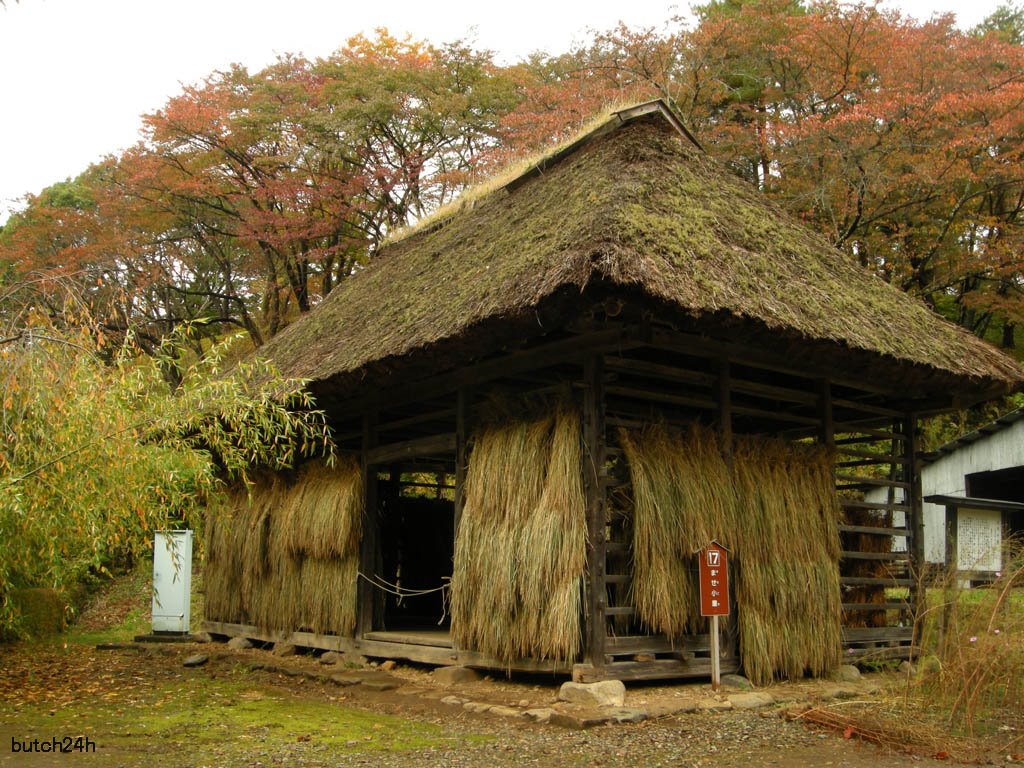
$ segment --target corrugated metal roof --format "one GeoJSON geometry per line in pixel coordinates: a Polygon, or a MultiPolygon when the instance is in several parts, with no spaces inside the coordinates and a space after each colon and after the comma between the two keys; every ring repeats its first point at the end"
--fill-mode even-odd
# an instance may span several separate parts
{"type": "Polygon", "coordinates": [[[1001,431],[1024,419],[1024,408],[1018,408],[975,430],[946,443],[934,451],[924,454],[922,458],[927,463],[933,462],[960,449],[1001,431]]]}

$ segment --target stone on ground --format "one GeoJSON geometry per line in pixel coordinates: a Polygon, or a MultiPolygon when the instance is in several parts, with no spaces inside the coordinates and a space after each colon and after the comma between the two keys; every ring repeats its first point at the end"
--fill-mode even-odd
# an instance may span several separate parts
{"type": "Polygon", "coordinates": [[[729,700],[721,700],[710,698],[700,700],[697,704],[697,711],[714,712],[728,711],[734,708],[732,704],[729,700]]]}
{"type": "Polygon", "coordinates": [[[608,680],[592,683],[564,682],[558,693],[558,700],[578,704],[594,706],[623,707],[625,698],[625,686],[620,680],[608,680]]]}
{"type": "Polygon", "coordinates": [[[380,680],[370,681],[364,680],[362,686],[367,689],[380,692],[397,689],[400,685],[396,682],[385,680],[380,680]]]}
{"type": "Polygon", "coordinates": [[[319,656],[319,663],[325,665],[335,665],[343,662],[343,655],[335,651],[328,651],[319,656]]]}
{"type": "Polygon", "coordinates": [[[195,654],[197,655],[192,655],[184,659],[183,664],[184,667],[198,667],[208,663],[209,657],[205,654],[195,654]]]}
{"type": "Polygon", "coordinates": [[[564,712],[554,711],[548,721],[552,725],[556,725],[565,728],[577,730],[581,730],[601,725],[608,722],[608,718],[602,716],[598,717],[578,715],[564,712]]]}
{"type": "Polygon", "coordinates": [[[274,656],[279,657],[295,656],[297,652],[297,648],[293,643],[279,642],[274,644],[273,650],[272,652],[274,656]]]}
{"type": "Polygon", "coordinates": [[[775,701],[774,697],[769,693],[765,692],[748,692],[728,696],[728,700],[734,709],[755,709],[773,705],[775,701]]]}
{"type": "Polygon", "coordinates": [[[861,679],[861,674],[859,669],[855,666],[846,664],[848,665],[841,665],[836,671],[834,677],[835,681],[848,683],[857,682],[861,679]]]}
{"type": "Polygon", "coordinates": [[[726,674],[721,677],[721,682],[722,686],[730,687],[745,691],[749,691],[753,689],[752,683],[744,676],[736,674],[726,674]]]}
{"type": "Polygon", "coordinates": [[[502,705],[496,705],[491,707],[488,711],[490,714],[508,717],[516,717],[520,715],[520,710],[516,708],[502,705]]]}
{"type": "Polygon", "coordinates": [[[192,635],[191,638],[193,642],[203,644],[209,643],[213,642],[213,638],[211,634],[205,631],[200,632],[192,635]]]}
{"type": "Polygon", "coordinates": [[[529,709],[521,713],[523,717],[538,723],[545,724],[549,722],[551,718],[555,713],[555,710],[548,708],[538,708],[534,709],[529,709]]]}
{"type": "Polygon", "coordinates": [[[233,637],[227,642],[228,647],[237,650],[243,650],[253,648],[253,643],[248,638],[242,637],[233,637]]]}
{"type": "Polygon", "coordinates": [[[646,710],[633,708],[617,708],[606,712],[607,716],[617,723],[638,723],[648,719],[649,714],[646,710]]]}

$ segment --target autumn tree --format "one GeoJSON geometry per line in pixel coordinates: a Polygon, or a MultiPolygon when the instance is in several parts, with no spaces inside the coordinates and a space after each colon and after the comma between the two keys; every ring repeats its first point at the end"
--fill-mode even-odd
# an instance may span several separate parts
{"type": "Polygon", "coordinates": [[[824,234],[831,242],[900,287],[916,294],[975,332],[1012,347],[1024,301],[1020,264],[1022,114],[1022,47],[1013,42],[1013,13],[1005,10],[973,33],[959,31],[948,16],[922,23],[865,5],[804,4],[783,0],[720,0],[698,7],[698,24],[690,30],[680,25],[663,31],[618,29],[595,37],[591,45],[535,68],[522,106],[505,121],[511,145],[531,146],[560,137],[558,126],[579,126],[578,105],[588,100],[612,102],[627,83],[633,93],[670,99],[709,152],[824,234]]]}

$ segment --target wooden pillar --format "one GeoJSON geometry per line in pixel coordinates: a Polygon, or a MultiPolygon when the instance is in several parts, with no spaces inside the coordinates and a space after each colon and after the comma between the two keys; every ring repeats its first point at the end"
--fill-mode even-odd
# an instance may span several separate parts
{"type": "Polygon", "coordinates": [[[587,508],[587,562],[584,648],[585,660],[592,665],[599,676],[605,662],[607,589],[606,584],[606,445],[603,383],[604,363],[602,354],[592,354],[585,360],[583,373],[584,385],[583,404],[584,478],[587,508]]]}
{"type": "Polygon", "coordinates": [[[730,362],[724,358],[719,361],[718,376],[718,414],[723,456],[728,466],[732,467],[733,443],[732,414],[730,362]]]}
{"type": "Polygon", "coordinates": [[[828,379],[824,379],[819,382],[819,398],[818,407],[820,423],[819,428],[819,443],[829,446],[835,446],[835,436],[831,384],[828,379]]]}
{"type": "Polygon", "coordinates": [[[911,566],[911,574],[915,582],[910,596],[915,616],[913,645],[915,649],[920,648],[921,612],[926,609],[925,572],[926,565],[924,535],[923,496],[921,482],[920,462],[918,450],[917,417],[911,413],[904,418],[899,426],[904,436],[903,454],[905,471],[903,479],[909,484],[909,489],[905,494],[905,500],[909,509],[905,514],[905,524],[908,531],[907,545],[911,566]]]}
{"type": "Polygon", "coordinates": [[[472,394],[468,388],[463,387],[458,390],[457,394],[456,417],[456,455],[455,478],[454,507],[454,530],[457,537],[465,500],[465,484],[468,461],[468,441],[470,433],[469,417],[472,394]]]}
{"type": "MultiPolygon", "coordinates": [[[[733,455],[734,441],[732,419],[731,376],[730,362],[726,357],[718,360],[717,394],[718,416],[723,458],[727,466],[731,469],[733,464],[733,455]]],[[[737,611],[734,607],[725,621],[725,640],[724,647],[728,657],[739,658],[739,635],[737,611]]],[[[730,580],[729,588],[731,605],[736,606],[734,590],[734,580],[730,580]]],[[[714,534],[719,540],[730,538],[728,531],[719,531],[714,534]]],[[[718,622],[711,622],[713,627],[718,622]]],[[[719,658],[715,663],[721,663],[719,658]]]]}
{"type": "Polygon", "coordinates": [[[948,643],[955,634],[952,624],[953,610],[953,603],[956,599],[959,583],[958,510],[958,506],[948,503],[945,507],[945,565],[942,620],[940,628],[939,647],[940,656],[945,658],[949,651],[948,643]]]}
{"type": "Polygon", "coordinates": [[[359,573],[357,591],[357,617],[355,637],[357,641],[365,634],[373,630],[374,613],[376,596],[372,585],[367,579],[375,574],[377,566],[377,551],[379,531],[378,500],[378,489],[376,467],[369,464],[370,450],[376,446],[376,414],[371,412],[364,415],[362,429],[362,454],[361,458],[363,489],[362,537],[360,542],[359,573]]]}

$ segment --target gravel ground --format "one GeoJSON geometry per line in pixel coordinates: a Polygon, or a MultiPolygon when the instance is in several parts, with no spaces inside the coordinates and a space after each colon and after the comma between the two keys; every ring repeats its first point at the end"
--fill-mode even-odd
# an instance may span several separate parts
{"type": "MultiPolygon", "coordinates": [[[[109,768],[162,766],[188,768],[232,766],[319,768],[354,766],[381,768],[430,768],[622,766],[626,768],[849,766],[853,768],[888,768],[910,764],[939,765],[937,761],[885,752],[872,745],[831,732],[817,732],[781,717],[782,705],[742,711],[701,711],[655,717],[639,723],[602,725],[584,731],[530,722],[518,716],[473,713],[462,706],[441,701],[445,696],[521,709],[553,706],[559,682],[551,679],[483,680],[452,687],[439,686],[427,668],[408,667],[341,670],[323,666],[310,657],[275,658],[265,650],[230,651],[221,645],[184,645],[101,651],[90,648],[10,649],[0,664],[0,767],[34,768],[75,765],[109,768]],[[261,734],[260,727],[225,734],[224,740],[190,753],[190,723],[155,740],[137,732],[132,723],[140,709],[162,704],[167,715],[183,709],[181,704],[153,701],[152,689],[174,684],[185,690],[229,691],[235,702],[211,703],[202,713],[215,728],[226,706],[236,706],[239,697],[270,698],[309,707],[329,719],[345,718],[338,705],[371,713],[398,716],[400,721],[381,718],[372,728],[399,727],[403,722],[440,726],[439,735],[422,741],[434,746],[390,751],[359,734],[346,743],[319,741],[316,730],[287,730],[261,734]],[[7,751],[11,738],[67,732],[111,707],[116,716],[93,724],[95,740],[108,748],[95,755],[22,755],[7,751]],[[183,669],[182,660],[197,653],[209,654],[209,663],[195,669],[183,669]],[[358,678],[362,684],[340,686],[329,680],[331,674],[358,678]]],[[[650,713],[677,711],[696,701],[715,702],[708,685],[630,686],[625,706],[643,708],[650,713]]],[[[806,682],[769,689],[778,702],[810,700],[836,683],[806,682]]],[[[859,690],[868,696],[878,685],[867,680],[859,690]]],[[[562,704],[561,709],[584,716],[587,712],[562,704]]]]}
{"type": "Polygon", "coordinates": [[[444,720],[445,726],[455,732],[493,735],[492,743],[460,746],[452,749],[393,753],[330,753],[314,745],[295,744],[293,749],[251,762],[249,766],[374,766],[378,768],[474,768],[491,765],[495,768],[605,766],[656,768],[710,767],[733,768],[816,766],[849,766],[853,768],[885,768],[910,765],[940,765],[935,761],[883,753],[870,745],[844,740],[833,734],[816,733],[773,715],[767,716],[749,712],[685,715],[634,725],[605,726],[577,732],[552,726],[522,725],[484,716],[469,722],[458,716],[444,720]]]}

